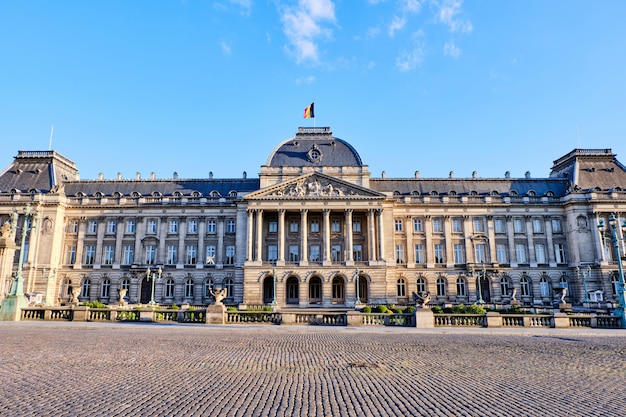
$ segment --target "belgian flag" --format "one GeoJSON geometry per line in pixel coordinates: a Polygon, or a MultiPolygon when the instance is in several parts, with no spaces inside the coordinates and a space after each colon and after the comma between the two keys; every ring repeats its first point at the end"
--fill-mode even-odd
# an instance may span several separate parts
{"type": "Polygon", "coordinates": [[[314,118],[314,103],[311,103],[309,106],[304,109],[304,118],[314,118]]]}

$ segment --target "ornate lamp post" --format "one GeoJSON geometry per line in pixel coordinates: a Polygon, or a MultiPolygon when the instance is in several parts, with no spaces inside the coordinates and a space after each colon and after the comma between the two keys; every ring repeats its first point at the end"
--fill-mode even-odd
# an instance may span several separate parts
{"type": "Polygon", "coordinates": [[[356,296],[355,305],[357,305],[361,304],[359,291],[360,287],[359,289],[360,281],[359,283],[360,276],[360,272],[359,268],[356,268],[355,275],[356,273],[356,296]]]}
{"type": "Polygon", "coordinates": [[[275,267],[272,272],[273,284],[273,296],[272,305],[277,305],[276,292],[276,272],[275,267]]]}
{"type": "MultiPolygon", "coordinates": [[[[591,268],[589,265],[587,268],[582,271],[582,278],[585,295],[584,301],[585,303],[589,303],[590,301],[589,294],[588,292],[586,278],[590,277],[591,272],[591,268]]],[[[578,277],[579,275],[580,277],[580,272],[581,272],[579,267],[576,267],[578,277]]]]}
{"type": "Polygon", "coordinates": [[[24,221],[21,228],[17,226],[19,215],[16,209],[10,216],[10,222],[11,232],[14,233],[16,229],[22,230],[19,256],[18,261],[18,267],[9,293],[2,302],[0,320],[19,321],[21,316],[21,308],[28,305],[28,301],[24,294],[24,287],[23,268],[26,240],[28,233],[36,229],[41,213],[37,210],[33,211],[32,206],[28,205],[23,208],[24,221]]]}
{"type": "MultiPolygon", "coordinates": [[[[482,297],[481,279],[481,275],[480,273],[476,274],[476,272],[472,266],[471,271],[472,276],[476,279],[477,284],[478,298],[476,302],[476,304],[484,304],[484,301],[482,297]]],[[[486,276],[485,268],[483,264],[483,275],[486,276]]]]}
{"type": "MultiPolygon", "coordinates": [[[[611,233],[611,237],[609,239],[613,243],[618,269],[618,286],[617,290],[619,303],[615,311],[615,315],[621,317],[621,324],[622,328],[626,328],[626,312],[625,308],[626,292],[622,262],[622,257],[619,245],[621,240],[618,236],[617,231],[617,227],[618,221],[614,214],[610,214],[609,219],[609,225],[611,233]]],[[[599,229],[604,230],[605,226],[603,219],[600,219],[598,226],[599,229]]],[[[620,226],[625,229],[626,224],[624,224],[620,226]]]]}
{"type": "Polygon", "coordinates": [[[162,274],[162,268],[160,267],[159,266],[155,274],[155,272],[151,272],[150,268],[147,269],[147,278],[148,280],[152,279],[151,286],[151,299],[149,303],[151,305],[156,305],[155,298],[154,299],[155,291],[155,281],[157,280],[160,282],[162,274]]]}

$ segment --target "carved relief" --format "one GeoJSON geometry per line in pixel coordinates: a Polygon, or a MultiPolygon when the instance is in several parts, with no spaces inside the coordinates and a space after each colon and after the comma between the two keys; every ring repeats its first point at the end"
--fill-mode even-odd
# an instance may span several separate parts
{"type": "Polygon", "coordinates": [[[334,184],[327,180],[321,180],[317,178],[310,177],[284,187],[267,194],[267,196],[308,197],[341,197],[349,195],[356,195],[355,191],[345,186],[334,184]]]}

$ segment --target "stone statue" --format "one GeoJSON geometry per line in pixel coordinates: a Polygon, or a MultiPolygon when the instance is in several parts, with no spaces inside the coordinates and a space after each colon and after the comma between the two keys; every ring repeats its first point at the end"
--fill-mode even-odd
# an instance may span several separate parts
{"type": "Polygon", "coordinates": [[[431,295],[429,291],[424,295],[413,292],[413,299],[415,303],[421,305],[422,307],[426,307],[429,303],[431,299],[431,295]]]}
{"type": "Polygon", "coordinates": [[[560,304],[566,304],[565,298],[567,294],[567,288],[562,288],[561,291],[560,304]]]}
{"type": "Polygon", "coordinates": [[[517,301],[516,296],[518,288],[517,290],[517,288],[513,288],[513,291],[511,297],[511,301],[517,301]]]}
{"type": "Polygon", "coordinates": [[[129,289],[123,288],[119,290],[119,295],[120,301],[124,301],[125,297],[126,297],[128,290],[129,289]]]}
{"type": "Polygon", "coordinates": [[[8,221],[5,221],[0,228],[0,237],[9,238],[11,235],[11,226],[8,221]]]}
{"type": "Polygon", "coordinates": [[[215,305],[222,305],[222,301],[227,295],[227,290],[228,289],[224,288],[223,289],[219,289],[215,291],[212,289],[210,289],[210,294],[214,297],[215,301],[215,305]]]}
{"type": "Polygon", "coordinates": [[[79,297],[81,290],[80,286],[71,286],[70,289],[70,297],[69,302],[78,304],[79,302],[79,297]]]}

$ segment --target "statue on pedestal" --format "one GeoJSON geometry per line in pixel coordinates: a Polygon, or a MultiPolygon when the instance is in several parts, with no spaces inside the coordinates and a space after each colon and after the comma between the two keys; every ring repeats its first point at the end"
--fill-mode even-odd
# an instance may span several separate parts
{"type": "Polygon", "coordinates": [[[210,294],[214,297],[215,301],[215,305],[222,305],[222,300],[227,297],[227,290],[228,289],[224,288],[223,289],[219,289],[215,291],[212,289],[210,289],[210,294]]]}

